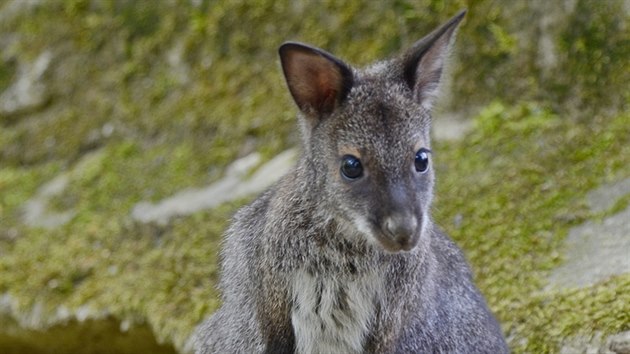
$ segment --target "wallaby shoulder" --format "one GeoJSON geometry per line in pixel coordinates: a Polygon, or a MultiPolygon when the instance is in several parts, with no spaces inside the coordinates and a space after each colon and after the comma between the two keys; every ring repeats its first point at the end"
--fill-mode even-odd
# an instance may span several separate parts
{"type": "Polygon", "coordinates": [[[261,231],[268,227],[274,203],[278,198],[278,190],[282,189],[284,178],[272,186],[248,205],[238,210],[233,217],[231,225],[226,231],[220,257],[220,262],[222,275],[219,283],[222,305],[210,318],[200,325],[195,334],[195,346],[197,354],[226,353],[293,353],[294,347],[289,317],[289,306],[285,282],[275,273],[279,265],[269,260],[269,246],[277,242],[270,239],[274,235],[261,231]]]}
{"type": "Polygon", "coordinates": [[[508,353],[509,351],[503,338],[500,327],[473,281],[473,275],[461,250],[439,228],[434,227],[426,269],[428,270],[423,279],[418,278],[418,284],[426,284],[421,290],[422,296],[416,299],[418,310],[405,327],[405,333],[399,343],[396,353],[423,352],[466,353],[508,353]]]}

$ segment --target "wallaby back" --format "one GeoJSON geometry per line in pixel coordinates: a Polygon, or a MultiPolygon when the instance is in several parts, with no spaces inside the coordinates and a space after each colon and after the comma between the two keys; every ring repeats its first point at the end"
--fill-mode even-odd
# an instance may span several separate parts
{"type": "Polygon", "coordinates": [[[295,169],[252,203],[238,212],[227,232],[222,252],[222,307],[197,330],[196,353],[453,353],[504,353],[508,351],[500,329],[471,280],[471,273],[460,251],[432,222],[430,212],[434,184],[430,140],[431,109],[436,98],[445,62],[457,27],[466,12],[462,12],[416,43],[401,56],[358,70],[320,49],[293,42],[283,44],[279,51],[283,70],[289,90],[300,111],[299,119],[303,140],[303,151],[295,169]]]}

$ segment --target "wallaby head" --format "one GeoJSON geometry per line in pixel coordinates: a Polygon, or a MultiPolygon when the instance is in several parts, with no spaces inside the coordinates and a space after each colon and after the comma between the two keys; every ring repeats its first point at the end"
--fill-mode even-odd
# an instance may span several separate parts
{"type": "Polygon", "coordinates": [[[279,50],[283,70],[289,90],[301,112],[300,119],[304,143],[306,165],[310,172],[311,183],[320,185],[322,206],[334,217],[352,226],[358,235],[390,252],[409,251],[426,237],[430,206],[433,194],[434,176],[432,165],[430,135],[431,108],[436,97],[444,66],[457,25],[465,15],[464,11],[416,43],[400,56],[364,69],[356,69],[323,50],[299,43],[289,42],[282,45],[279,50]]]}

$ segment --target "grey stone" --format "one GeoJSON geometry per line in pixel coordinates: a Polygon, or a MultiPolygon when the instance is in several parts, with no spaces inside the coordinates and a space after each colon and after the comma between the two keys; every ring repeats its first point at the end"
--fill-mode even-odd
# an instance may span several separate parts
{"type": "Polygon", "coordinates": [[[441,114],[432,121],[433,134],[434,140],[445,141],[456,141],[462,139],[466,133],[470,131],[473,125],[472,120],[464,118],[454,113],[448,114],[441,114]]]}
{"type": "Polygon", "coordinates": [[[155,222],[159,224],[165,224],[174,216],[188,215],[201,210],[213,208],[223,203],[258,193],[264,190],[286,173],[295,161],[296,151],[292,149],[281,153],[256,170],[252,176],[247,179],[246,174],[260,161],[260,156],[255,153],[233,162],[226,170],[225,177],[214,183],[204,188],[192,188],[184,190],[155,204],[147,202],[141,202],[135,205],[131,213],[133,219],[143,222],[155,222]]]}
{"type": "Polygon", "coordinates": [[[171,70],[172,75],[176,78],[177,82],[181,84],[185,84],[190,82],[190,68],[185,59],[186,40],[179,40],[166,54],[166,60],[171,70]]]}
{"type": "Polygon", "coordinates": [[[570,230],[565,243],[565,249],[566,261],[553,271],[549,279],[550,287],[557,288],[572,288],[589,286],[615,275],[626,273],[630,273],[630,206],[621,212],[605,219],[601,222],[589,221],[570,230]]]}
{"type": "Polygon", "coordinates": [[[62,194],[73,177],[80,174],[91,165],[100,162],[104,155],[102,151],[97,151],[85,155],[72,169],[57,176],[40,187],[38,191],[33,197],[26,201],[22,207],[22,221],[27,225],[32,227],[55,228],[65,224],[71,220],[76,214],[76,210],[54,211],[49,210],[48,205],[50,199],[62,194]]]}
{"type": "Polygon", "coordinates": [[[592,338],[588,336],[577,336],[569,338],[564,340],[561,348],[560,349],[559,354],[585,354],[597,349],[599,345],[599,339],[597,335],[592,338]]]}
{"type": "Polygon", "coordinates": [[[627,331],[605,337],[601,332],[596,332],[591,335],[580,335],[564,339],[559,352],[561,354],[630,354],[630,331],[627,331]]]}
{"type": "MultiPolygon", "coordinates": [[[[566,259],[564,263],[553,271],[549,278],[549,288],[577,288],[589,286],[615,275],[630,273],[630,207],[599,222],[591,220],[571,229],[565,241],[564,250],[566,259]]],[[[610,209],[621,198],[630,193],[630,178],[626,178],[615,183],[604,185],[590,192],[587,196],[587,202],[593,212],[600,212],[610,209]]]]}
{"type": "Polygon", "coordinates": [[[609,342],[608,348],[613,352],[617,354],[630,354],[630,331],[626,331],[621,333],[620,333],[610,337],[609,342]]]}
{"type": "Polygon", "coordinates": [[[20,15],[25,13],[29,13],[43,2],[43,0],[14,0],[6,3],[4,7],[0,8],[0,24],[5,23],[11,21],[20,15]]]}
{"type": "Polygon", "coordinates": [[[18,71],[18,77],[13,84],[0,94],[0,116],[11,116],[17,114],[28,112],[40,107],[46,103],[49,97],[48,89],[43,80],[44,75],[48,69],[52,58],[52,53],[49,51],[44,51],[33,63],[27,64],[22,64],[18,71]]]}
{"type": "Polygon", "coordinates": [[[61,194],[66,187],[69,181],[68,175],[65,174],[55,177],[55,178],[42,186],[36,196],[25,202],[23,209],[22,219],[25,224],[35,227],[54,228],[62,225],[71,220],[75,213],[74,211],[56,212],[52,212],[47,209],[48,200],[56,195],[61,194]]]}
{"type": "Polygon", "coordinates": [[[587,202],[592,211],[597,212],[602,212],[614,206],[618,198],[630,193],[630,178],[626,178],[615,183],[604,185],[590,192],[587,196],[587,202]]]}

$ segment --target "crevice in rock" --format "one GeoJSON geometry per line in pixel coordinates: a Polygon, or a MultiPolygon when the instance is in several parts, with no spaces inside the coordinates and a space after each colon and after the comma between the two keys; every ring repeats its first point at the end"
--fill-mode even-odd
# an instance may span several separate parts
{"type": "Polygon", "coordinates": [[[178,353],[172,345],[159,343],[148,326],[134,326],[127,328],[114,319],[80,321],[72,321],[62,325],[57,325],[44,330],[25,329],[10,321],[6,317],[2,319],[2,329],[0,333],[0,353],[7,354],[53,354],[57,353],[74,354],[130,354],[141,353],[164,354],[178,353]]]}

